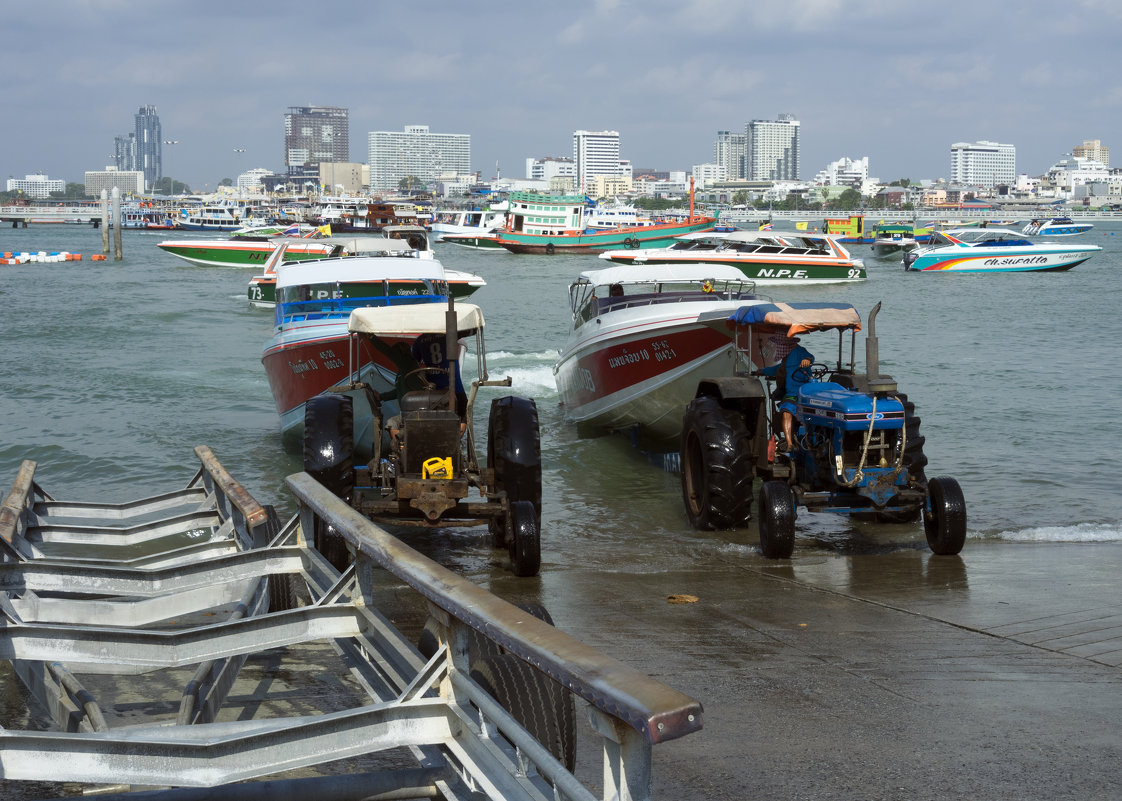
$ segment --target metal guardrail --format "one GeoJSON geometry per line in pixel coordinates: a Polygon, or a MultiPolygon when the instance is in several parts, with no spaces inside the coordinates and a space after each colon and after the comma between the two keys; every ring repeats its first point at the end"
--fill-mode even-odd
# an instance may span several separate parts
{"type": "MultiPolygon", "coordinates": [[[[214,797],[199,789],[222,785],[222,798],[387,798],[422,797],[592,801],[596,794],[577,780],[570,753],[560,753],[529,707],[546,697],[549,713],[565,709],[574,695],[587,702],[589,732],[602,765],[589,773],[598,777],[604,799],[650,799],[652,790],[652,746],[700,729],[702,710],[696,701],[622,664],[412,551],[302,472],[287,479],[301,510],[282,528],[201,448],[202,468],[185,491],[124,505],[63,504],[34,484],[34,465],[25,463],[3,508],[0,537],[11,552],[0,566],[0,657],[8,659],[54,720],[57,732],[0,730],[0,780],[75,782],[113,787],[168,787],[139,796],[166,801],[214,797]],[[317,714],[283,708],[285,700],[266,698],[276,717],[244,719],[223,706],[248,657],[266,650],[274,660],[312,642],[326,644],[339,660],[331,669],[350,679],[356,696],[349,708],[317,714]],[[122,727],[99,701],[126,686],[135,695],[152,675],[155,707],[167,708],[166,690],[179,681],[175,725],[163,716],[122,727]],[[416,603],[429,611],[435,651],[427,661],[378,607],[389,596],[399,602],[402,582],[416,593],[416,603]],[[103,550],[105,541],[126,530],[130,545],[160,543],[163,550],[121,565],[103,559],[50,558],[51,549],[72,548],[87,534],[103,550]],[[183,503],[214,511],[205,535],[226,548],[200,552],[196,543],[180,549],[163,521],[181,514],[183,503]],[[336,776],[298,777],[290,772],[349,757],[367,762],[383,752],[409,753],[416,764],[403,769],[398,755],[390,767],[336,776]],[[326,525],[343,537],[356,560],[342,575],[308,544],[315,527],[326,525]],[[522,667],[506,676],[519,680],[494,697],[480,683],[479,665],[512,663],[522,667]],[[60,543],[55,515],[83,518],[60,543]],[[164,533],[146,540],[149,526],[164,533]],[[280,781],[249,781],[280,774],[280,781]]],[[[111,791],[102,798],[138,798],[111,791]]]]}

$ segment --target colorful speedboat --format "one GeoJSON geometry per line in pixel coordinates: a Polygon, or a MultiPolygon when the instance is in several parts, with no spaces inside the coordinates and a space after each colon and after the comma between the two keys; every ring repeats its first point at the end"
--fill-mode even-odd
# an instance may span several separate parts
{"type": "Polygon", "coordinates": [[[684,409],[702,376],[733,375],[737,369],[747,369],[732,342],[733,332],[725,326],[706,324],[706,320],[725,320],[736,309],[748,303],[769,301],[754,294],[752,283],[737,269],[726,265],[626,265],[584,272],[569,288],[573,327],[553,371],[566,416],[577,424],[580,436],[594,436],[615,431],[629,431],[643,449],[659,453],[677,450],[684,409]]]}
{"type": "Polygon", "coordinates": [[[1022,228],[1022,233],[1033,236],[1071,236],[1084,233],[1095,227],[1089,222],[1076,222],[1067,217],[1054,217],[1047,219],[1033,219],[1022,228]]]}
{"type": "MultiPolygon", "coordinates": [[[[386,239],[383,254],[346,257],[281,265],[285,244],[278,246],[271,263],[278,274],[276,289],[275,326],[273,335],[265,345],[262,360],[280,419],[282,433],[286,439],[298,437],[303,431],[305,402],[341,383],[356,380],[368,385],[377,393],[388,393],[395,386],[396,368],[391,358],[369,347],[349,356],[348,320],[352,309],[436,302],[446,303],[449,291],[444,270],[438,259],[418,258],[399,241],[386,239]],[[347,365],[353,365],[357,380],[347,365]]],[[[369,405],[360,394],[355,403],[355,441],[371,442],[369,405]]],[[[416,336],[404,331],[400,340],[407,348],[416,336]]]]}
{"type": "Polygon", "coordinates": [[[686,220],[606,228],[595,228],[588,225],[593,207],[584,195],[558,196],[514,192],[509,195],[510,206],[506,225],[498,231],[497,243],[515,253],[552,255],[556,253],[597,254],[612,250],[632,250],[665,246],[683,234],[711,230],[717,221],[712,217],[695,217],[692,212],[686,220]]]}
{"type": "Polygon", "coordinates": [[[903,262],[906,270],[929,272],[1003,272],[1066,271],[1080,264],[1103,248],[1093,245],[1079,245],[1027,239],[1025,235],[1008,229],[970,228],[934,232],[930,246],[905,252],[903,262]]]}
{"type": "Polygon", "coordinates": [[[611,251],[600,254],[600,258],[621,264],[678,264],[715,264],[737,268],[748,279],[759,285],[839,283],[863,280],[868,276],[863,261],[852,256],[834,237],[818,234],[765,231],[735,231],[727,233],[705,232],[678,237],[675,243],[665,248],[630,251],[611,251]]]}
{"type": "MultiPolygon", "coordinates": [[[[261,239],[239,237],[228,239],[195,239],[169,240],[158,243],[157,247],[198,267],[260,267],[268,260],[280,238],[272,237],[261,239]]],[[[343,255],[343,240],[319,239],[290,239],[284,257],[286,261],[300,261],[333,257],[343,255]]]]}

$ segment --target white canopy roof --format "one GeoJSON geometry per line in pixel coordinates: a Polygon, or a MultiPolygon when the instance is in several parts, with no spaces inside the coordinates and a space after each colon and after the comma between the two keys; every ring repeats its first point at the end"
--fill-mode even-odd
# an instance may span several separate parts
{"type": "Polygon", "coordinates": [[[706,280],[751,282],[742,271],[733,266],[711,263],[691,263],[687,264],[656,264],[626,265],[582,272],[579,278],[596,286],[605,286],[613,284],[702,282],[706,280]]]}
{"type": "Polygon", "coordinates": [[[430,280],[445,281],[446,277],[441,263],[437,260],[390,256],[378,257],[353,256],[336,259],[326,259],[284,263],[280,268],[277,281],[278,289],[291,286],[340,282],[368,282],[384,280],[430,280]]]}
{"type": "MultiPolygon", "coordinates": [[[[445,333],[447,303],[433,302],[384,307],[371,307],[356,309],[351,312],[348,324],[349,332],[380,335],[408,333],[412,334],[445,333]]],[[[458,334],[462,334],[484,327],[483,313],[478,306],[468,303],[457,303],[455,307],[458,334]]]]}

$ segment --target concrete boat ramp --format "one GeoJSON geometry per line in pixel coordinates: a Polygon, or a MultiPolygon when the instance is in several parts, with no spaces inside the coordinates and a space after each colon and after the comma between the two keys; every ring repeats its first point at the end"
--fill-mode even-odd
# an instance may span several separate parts
{"type": "Polygon", "coordinates": [[[36,464],[25,461],[0,511],[0,654],[11,666],[1,679],[0,792],[4,799],[78,796],[93,791],[102,799],[408,799],[651,799],[653,746],[701,729],[701,704],[544,622],[541,609],[520,609],[434,563],[368,521],[302,472],[287,479],[300,511],[283,525],[228,474],[208,448],[198,447],[199,470],[184,489],[120,505],[58,502],[34,481],[36,464]],[[345,539],[356,560],[341,574],[308,545],[317,526],[329,525],[345,539]],[[428,613],[422,637],[403,635],[383,610],[410,604],[428,613]],[[27,688],[21,697],[14,676],[27,688]]]}

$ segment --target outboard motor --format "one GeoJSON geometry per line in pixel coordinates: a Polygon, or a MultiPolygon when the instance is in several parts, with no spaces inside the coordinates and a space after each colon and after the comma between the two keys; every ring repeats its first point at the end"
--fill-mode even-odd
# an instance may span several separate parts
{"type": "Polygon", "coordinates": [[[917,259],[917,249],[913,248],[908,250],[904,253],[903,260],[904,266],[906,270],[910,270],[917,259]]]}

